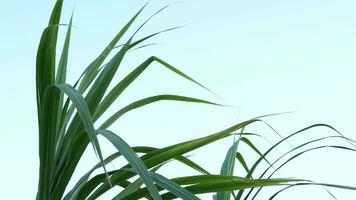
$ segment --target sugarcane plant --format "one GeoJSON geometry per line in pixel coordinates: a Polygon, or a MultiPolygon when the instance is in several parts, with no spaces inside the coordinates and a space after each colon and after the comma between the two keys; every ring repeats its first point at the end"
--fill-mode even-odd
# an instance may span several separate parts
{"type": "MultiPolygon", "coordinates": [[[[324,124],[314,125],[284,138],[264,153],[260,152],[248,138],[255,135],[244,132],[235,132],[243,129],[253,123],[264,121],[260,118],[255,118],[241,122],[219,132],[200,138],[160,148],[145,146],[130,146],[119,135],[107,129],[122,116],[128,112],[137,108],[160,101],[176,101],[207,104],[218,106],[222,105],[213,102],[191,97],[167,94],[153,96],[138,100],[118,110],[97,127],[93,125],[110,107],[115,101],[152,63],[156,62],[177,75],[206,90],[207,88],[192,78],[160,58],[152,56],[143,62],[117,83],[112,83],[114,77],[126,54],[131,50],[139,47],[151,38],[161,33],[175,29],[176,27],[154,33],[142,38],[136,39],[136,35],[149,20],[165,8],[160,9],[138,27],[134,33],[125,41],[123,39],[146,5],[137,12],[122,28],[102,52],[86,68],[77,81],[72,84],[66,83],[68,58],[73,24],[73,14],[67,25],[60,24],[63,0],[57,0],[52,11],[48,25],[43,31],[38,48],[36,60],[36,88],[39,142],[39,157],[40,161],[37,200],[57,200],[62,199],[69,200],[96,199],[114,187],[121,187],[120,192],[111,198],[116,199],[136,199],[145,198],[157,200],[178,198],[183,199],[199,199],[197,194],[218,192],[213,198],[220,199],[230,199],[255,198],[258,192],[251,196],[253,189],[268,186],[284,186],[289,187],[312,184],[351,189],[356,188],[336,185],[317,183],[302,179],[280,178],[273,178],[262,175],[258,178],[252,179],[253,172],[261,161],[267,161],[267,154],[290,137],[317,126],[329,126],[324,124]],[[219,175],[211,173],[184,155],[198,148],[233,135],[238,138],[228,152],[219,175]],[[87,146],[92,146],[99,162],[80,178],[71,189],[68,185],[87,146]],[[157,171],[170,160],[176,160],[186,166],[196,170],[197,174],[168,179],[157,171]],[[241,153],[237,151],[238,142],[245,142],[255,151],[259,153],[260,157],[252,167],[248,168],[241,153]],[[98,136],[106,138],[118,151],[106,157],[101,152],[98,136]],[[56,56],[59,27],[67,29],[58,64],[56,56]],[[127,161],[126,165],[114,170],[108,171],[106,165],[119,157],[123,157],[127,161]],[[234,176],[235,160],[240,161],[248,173],[245,177],[234,176]],[[115,54],[110,57],[111,52],[115,54]],[[113,87],[109,89],[111,83],[113,87]]],[[[339,134],[337,137],[353,143],[353,141],[339,134]]],[[[336,147],[354,151],[353,147],[336,147]]]]}

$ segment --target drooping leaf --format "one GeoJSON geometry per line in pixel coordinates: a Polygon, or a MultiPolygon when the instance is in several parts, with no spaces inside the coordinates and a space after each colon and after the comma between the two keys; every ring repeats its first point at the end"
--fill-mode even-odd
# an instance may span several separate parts
{"type": "Polygon", "coordinates": [[[57,88],[66,94],[72,102],[76,109],[81,119],[89,138],[93,146],[95,152],[99,158],[102,166],[106,174],[106,170],[101,150],[96,134],[91,115],[88,107],[85,100],[79,92],[77,91],[71,86],[67,84],[57,84],[50,89],[55,92],[57,88]]]}
{"type": "Polygon", "coordinates": [[[341,189],[352,190],[356,190],[356,187],[352,187],[343,185],[331,184],[325,183],[309,182],[310,183],[306,182],[308,183],[296,183],[288,186],[278,191],[269,198],[269,200],[270,200],[274,199],[277,195],[286,190],[292,187],[299,186],[309,186],[307,185],[314,186],[322,186],[336,188],[341,189]]]}
{"type": "Polygon", "coordinates": [[[125,141],[115,134],[110,131],[106,130],[98,130],[97,132],[102,135],[106,137],[117,149],[122,154],[143,180],[151,195],[154,200],[161,200],[161,197],[155,185],[154,184],[153,180],[148,171],[148,170],[144,164],[140,159],[135,152],[125,141]]]}
{"type": "Polygon", "coordinates": [[[178,184],[159,174],[155,173],[151,173],[153,179],[155,180],[156,184],[165,189],[177,197],[183,199],[195,200],[199,200],[199,198],[178,184]]]}
{"type": "Polygon", "coordinates": [[[83,77],[81,82],[79,86],[79,91],[83,93],[89,86],[93,81],[95,77],[95,74],[104,61],[108,56],[117,43],[125,34],[136,19],[140,14],[147,4],[145,4],[129,21],[117,34],[108,45],[102,52],[87,68],[83,73],[83,77]]]}
{"type": "Polygon", "coordinates": [[[243,156],[241,153],[237,152],[236,154],[236,158],[240,163],[247,173],[248,171],[249,173],[249,169],[243,156]]]}
{"type": "MultiPolygon", "coordinates": [[[[319,146],[308,149],[298,153],[289,158],[282,164],[271,173],[268,177],[269,178],[270,178],[280,169],[288,163],[295,159],[296,158],[308,152],[320,149],[327,148],[339,149],[351,151],[356,152],[356,149],[354,149],[342,146],[328,145],[322,145],[324,146],[319,146]]],[[[259,188],[259,190],[255,194],[252,199],[255,199],[257,195],[261,190],[261,188],[259,188]]],[[[246,199],[252,193],[252,189],[245,198],[246,199]]]]}
{"type": "MultiPolygon", "coordinates": [[[[290,138],[299,134],[303,133],[308,130],[313,128],[320,127],[325,127],[335,131],[340,135],[343,137],[344,137],[343,135],[334,128],[331,126],[327,124],[315,124],[310,126],[309,126],[293,133],[282,139],[272,146],[261,156],[258,159],[253,165],[250,169],[249,173],[246,176],[246,178],[250,178],[254,172],[257,167],[264,158],[273,150],[278,146],[290,138]]],[[[236,199],[241,199],[242,196],[244,192],[244,190],[240,190],[237,195],[236,199]]]]}
{"type": "MultiPolygon", "coordinates": [[[[143,184],[144,182],[142,178],[139,178],[136,180],[119,193],[118,195],[113,198],[113,200],[119,200],[138,190],[143,184]]],[[[152,172],[156,172],[160,167],[164,165],[164,163],[160,165],[149,171],[152,172]]]]}
{"type": "Polygon", "coordinates": [[[215,105],[220,105],[218,104],[207,101],[195,98],[188,97],[175,95],[156,95],[158,96],[153,96],[136,101],[130,104],[116,112],[103,123],[100,127],[100,129],[106,129],[124,114],[134,109],[153,103],[159,101],[177,101],[184,102],[201,103],[215,105]]]}
{"type": "MultiPolygon", "coordinates": [[[[231,133],[259,120],[257,119],[252,119],[240,123],[230,127],[224,130],[208,136],[201,138],[177,144],[167,147],[145,154],[141,158],[147,167],[150,168],[175,157],[175,156],[184,154],[193,150],[209,144],[213,142],[226,137],[230,135],[231,133]]],[[[91,199],[95,199],[109,189],[110,189],[109,185],[103,181],[105,177],[101,174],[91,179],[83,188],[80,193],[80,198],[86,198],[89,194],[88,192],[96,188],[99,184],[104,183],[98,187],[90,197],[91,199]]],[[[124,172],[119,170],[111,173],[111,179],[112,183],[116,184],[116,183],[127,179],[133,176],[133,174],[128,172],[124,172]]]]}
{"type": "MultiPolygon", "coordinates": [[[[289,185],[300,182],[304,182],[304,180],[298,179],[263,179],[258,180],[248,179],[240,177],[231,176],[215,175],[202,175],[196,176],[178,177],[170,180],[182,186],[186,185],[185,189],[194,194],[199,194],[215,192],[230,191],[248,188],[262,186],[274,186],[289,185]]],[[[128,200],[128,199],[132,200],[139,199],[146,196],[148,192],[146,188],[142,188],[123,199],[128,200]]],[[[162,195],[162,199],[174,199],[176,196],[170,192],[162,195]]]]}
{"type": "Polygon", "coordinates": [[[95,112],[93,117],[95,122],[110,106],[119,96],[130,84],[140,76],[143,71],[149,67],[152,62],[156,61],[163,65],[166,68],[178,75],[204,88],[210,91],[210,90],[187,75],[180,71],[176,68],[164,61],[154,56],[152,56],[145,61],[129,74],[113,88],[103,100],[100,104],[95,112]]]}

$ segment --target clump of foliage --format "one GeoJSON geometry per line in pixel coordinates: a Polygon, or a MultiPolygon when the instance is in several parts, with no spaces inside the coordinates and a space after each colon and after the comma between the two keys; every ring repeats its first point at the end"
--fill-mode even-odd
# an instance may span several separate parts
{"type": "MultiPolygon", "coordinates": [[[[139,39],[135,39],[135,35],[149,19],[142,24],[130,38],[121,45],[117,45],[143,10],[139,10],[116,35],[98,57],[94,59],[74,84],[66,83],[68,58],[72,26],[72,16],[67,27],[67,31],[58,65],[56,63],[57,40],[62,8],[63,0],[57,0],[52,12],[48,25],[43,31],[38,50],[36,64],[36,88],[38,115],[39,139],[39,154],[40,162],[37,200],[56,200],[95,199],[108,191],[115,186],[123,188],[113,199],[136,199],[145,198],[158,200],[179,198],[184,199],[199,199],[196,194],[217,192],[214,199],[254,199],[263,186],[283,186],[292,187],[298,185],[318,185],[351,189],[356,188],[330,184],[316,183],[301,179],[279,178],[270,178],[275,172],[286,163],[274,169],[272,175],[266,176],[265,172],[257,178],[255,170],[264,159],[273,167],[274,163],[267,160],[266,156],[279,145],[288,139],[311,128],[322,126],[334,129],[326,124],[317,124],[292,134],[273,145],[263,154],[248,138],[257,134],[241,132],[236,132],[255,122],[263,122],[261,118],[255,118],[239,123],[219,132],[200,138],[176,144],[162,148],[157,148],[146,146],[130,146],[118,135],[107,129],[123,115],[132,110],[159,101],[176,101],[220,105],[212,102],[196,98],[183,96],[166,94],[148,97],[134,102],[118,110],[98,127],[93,126],[95,122],[107,111],[114,102],[153,62],[157,62],[172,72],[201,87],[207,89],[202,85],[165,61],[155,56],[150,57],[117,83],[111,83],[127,52],[137,47],[156,35],[171,29],[155,33],[139,39]],[[188,158],[184,154],[232,135],[237,135],[237,139],[229,150],[222,166],[220,174],[212,174],[199,165],[188,158]],[[90,143],[100,162],[81,177],[73,188],[68,188],[68,184],[71,180],[74,172],[85,150],[90,143]],[[196,170],[200,174],[169,179],[158,173],[159,168],[171,160],[176,160],[196,170]],[[251,149],[259,154],[259,158],[252,167],[248,167],[241,152],[236,151],[240,142],[246,143],[251,149]],[[107,139],[118,151],[105,158],[102,153],[98,138],[99,134],[107,139]],[[118,169],[111,171],[106,171],[106,165],[121,156],[126,159],[127,164],[118,169]],[[246,177],[234,176],[235,161],[239,161],[246,171],[246,177]],[[119,49],[110,59],[108,54],[113,53],[113,49],[119,49]],[[110,84],[115,84],[111,90],[108,89],[110,84]],[[252,197],[252,192],[257,188],[257,192],[252,197]],[[94,172],[103,168],[103,172],[94,172]]],[[[340,134],[304,143],[282,156],[287,156],[306,145],[329,138],[341,138],[354,143],[340,134]]],[[[330,147],[354,151],[353,148],[342,146],[317,146],[289,157],[287,162],[304,153],[319,148],[330,147]]]]}

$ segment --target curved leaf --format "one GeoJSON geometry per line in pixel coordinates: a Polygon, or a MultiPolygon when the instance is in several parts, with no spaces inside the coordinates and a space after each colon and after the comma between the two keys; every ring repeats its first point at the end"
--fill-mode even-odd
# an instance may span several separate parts
{"type": "MultiPolygon", "coordinates": [[[[240,123],[230,127],[224,130],[208,136],[201,138],[177,144],[148,153],[141,157],[147,167],[150,168],[175,157],[175,156],[184,154],[193,150],[209,144],[213,142],[226,137],[230,135],[231,133],[259,120],[257,119],[252,119],[240,123]]],[[[86,198],[89,194],[89,192],[96,188],[99,184],[104,183],[98,187],[91,197],[93,200],[99,196],[109,189],[111,189],[107,183],[103,182],[104,178],[102,174],[98,175],[92,179],[85,185],[80,193],[80,198],[86,198]]],[[[111,181],[115,184],[127,179],[133,176],[132,173],[127,172],[123,172],[118,170],[111,173],[111,181]]],[[[127,166],[122,167],[126,168],[127,166]]]]}
{"type": "Polygon", "coordinates": [[[106,130],[98,130],[97,132],[107,138],[127,160],[130,164],[137,172],[143,180],[149,191],[151,195],[154,200],[160,200],[161,198],[156,187],[153,182],[153,180],[144,164],[140,159],[135,152],[125,141],[115,134],[110,131],[106,130]]]}
{"type": "Polygon", "coordinates": [[[116,112],[103,123],[100,127],[100,129],[105,129],[109,127],[111,125],[124,114],[132,110],[152,103],[165,100],[166,101],[177,101],[186,102],[201,103],[215,105],[220,105],[218,104],[203,100],[189,97],[174,95],[156,95],[158,96],[153,96],[143,99],[137,101],[132,103],[116,112]]]}
{"type": "MultiPolygon", "coordinates": [[[[262,179],[256,180],[239,177],[218,175],[202,175],[196,176],[178,177],[170,180],[179,185],[189,185],[184,188],[194,194],[199,194],[215,192],[220,192],[237,190],[254,187],[263,186],[273,186],[290,185],[297,182],[305,182],[301,179],[262,179]]],[[[148,192],[146,188],[143,188],[131,194],[124,199],[128,199],[132,200],[139,199],[146,196],[148,192]]],[[[162,195],[162,199],[174,199],[175,195],[170,192],[162,195]]]]}
{"type": "Polygon", "coordinates": [[[176,68],[161,59],[154,56],[151,56],[134,70],[129,74],[113,88],[103,100],[98,107],[93,116],[95,122],[101,115],[102,115],[119,96],[132,82],[138,78],[143,71],[149,67],[151,63],[155,61],[159,63],[176,74],[202,87],[207,90],[210,91],[210,90],[184,73],[180,71],[176,68]]]}
{"type": "Polygon", "coordinates": [[[182,198],[180,199],[199,200],[199,198],[178,184],[159,174],[155,173],[151,173],[152,177],[155,181],[157,185],[165,189],[177,197],[182,198]]]}

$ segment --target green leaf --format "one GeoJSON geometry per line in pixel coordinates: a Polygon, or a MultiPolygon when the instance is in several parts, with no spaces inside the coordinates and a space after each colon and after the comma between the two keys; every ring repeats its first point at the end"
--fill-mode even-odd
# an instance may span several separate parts
{"type": "MultiPolygon", "coordinates": [[[[229,149],[226,155],[225,159],[221,168],[220,174],[223,175],[232,176],[234,173],[235,161],[235,157],[237,150],[238,145],[240,141],[239,138],[237,141],[233,142],[233,144],[229,149]]],[[[229,200],[231,196],[231,192],[218,192],[217,195],[217,199],[220,200],[229,200]]]]}
{"type": "MultiPolygon", "coordinates": [[[[138,177],[140,178],[137,179],[123,190],[116,196],[112,199],[115,200],[119,200],[132,193],[138,190],[144,182],[142,178],[138,177]]],[[[161,167],[165,164],[164,163],[160,165],[149,171],[151,172],[155,172],[161,167]]]]}
{"type": "MultiPolygon", "coordinates": [[[[262,160],[273,150],[279,145],[281,144],[290,138],[299,134],[303,133],[308,130],[317,127],[325,127],[335,131],[340,135],[343,137],[344,137],[343,135],[334,128],[331,126],[327,124],[315,124],[310,126],[309,126],[293,133],[282,139],[272,146],[261,156],[259,158],[250,169],[249,173],[246,176],[246,178],[250,178],[257,167],[262,160]]],[[[237,199],[241,199],[241,197],[243,194],[244,190],[240,190],[238,194],[237,195],[237,199]]],[[[355,145],[351,143],[353,146],[355,145]]]]}
{"type": "MultiPolygon", "coordinates": [[[[55,83],[58,84],[65,83],[67,74],[67,70],[68,58],[70,41],[71,35],[72,26],[73,14],[70,19],[69,25],[67,31],[65,41],[63,47],[62,54],[59,63],[56,75],[56,79],[55,83]]],[[[60,111],[62,112],[58,112],[57,121],[58,127],[57,125],[56,136],[56,144],[58,149],[61,149],[63,139],[64,135],[64,131],[65,127],[63,127],[64,123],[65,115],[67,111],[67,105],[65,105],[62,111],[63,102],[64,96],[63,98],[63,93],[61,93],[59,99],[58,106],[60,111]]]]}
{"type": "Polygon", "coordinates": [[[58,119],[57,121],[58,113],[60,112],[58,104],[59,102],[59,98],[60,92],[57,90],[51,90],[51,87],[47,87],[44,93],[41,111],[41,115],[43,118],[41,119],[40,134],[40,179],[41,184],[44,184],[41,192],[43,196],[38,198],[45,198],[45,196],[49,197],[51,188],[53,181],[53,172],[55,160],[56,140],[56,134],[58,119]]]}
{"type": "MultiPolygon", "coordinates": [[[[268,171],[273,166],[279,161],[291,153],[295,151],[300,149],[305,146],[313,143],[328,139],[337,138],[339,138],[347,140],[354,143],[356,142],[348,138],[346,138],[342,136],[336,135],[331,135],[333,136],[329,136],[323,137],[309,141],[306,142],[301,144],[294,148],[287,151],[287,152],[280,156],[268,167],[266,169],[260,176],[261,179],[268,171]]],[[[278,170],[276,169],[275,168],[273,173],[274,173],[278,170]]]]}
{"type": "Polygon", "coordinates": [[[255,152],[261,157],[263,157],[263,159],[268,165],[269,163],[269,166],[273,167],[273,166],[268,159],[264,156],[263,155],[259,149],[247,138],[245,137],[241,137],[241,142],[244,142],[246,144],[255,152]]]}
{"type": "MultiPolygon", "coordinates": [[[[261,186],[273,186],[290,185],[294,183],[302,182],[305,180],[299,179],[262,179],[256,180],[239,177],[232,176],[214,175],[202,175],[198,176],[178,177],[170,180],[179,185],[189,185],[185,189],[194,194],[199,194],[215,192],[231,191],[236,190],[261,186]]],[[[128,199],[132,200],[139,199],[146,196],[148,191],[144,187],[126,197],[125,200],[128,199]]],[[[162,195],[162,199],[173,199],[177,196],[170,192],[162,195]]]]}
{"type": "MultiPolygon", "coordinates": [[[[89,179],[92,173],[101,166],[101,162],[99,162],[90,170],[83,176],[80,179],[76,184],[72,190],[68,193],[64,199],[67,200],[73,200],[77,198],[77,194],[78,192],[89,179]]],[[[131,147],[137,153],[147,153],[152,151],[157,150],[157,148],[142,146],[131,147]]],[[[115,159],[121,156],[121,153],[119,152],[115,152],[104,160],[105,165],[106,165],[115,159]]]]}
{"type": "Polygon", "coordinates": [[[109,127],[111,125],[124,114],[132,110],[152,103],[165,100],[166,101],[179,101],[184,102],[201,103],[215,105],[220,105],[218,104],[203,100],[189,97],[174,95],[156,95],[158,96],[153,96],[143,99],[134,102],[121,109],[115,113],[104,122],[100,127],[100,129],[105,129],[109,127]]]}
{"type": "Polygon", "coordinates": [[[57,71],[56,76],[56,84],[58,84],[65,83],[67,74],[67,67],[69,51],[69,47],[70,43],[72,26],[73,16],[73,14],[70,19],[64,43],[61,57],[59,62],[57,71]]]}
{"type": "Polygon", "coordinates": [[[147,168],[134,151],[125,141],[115,134],[110,131],[106,130],[98,130],[97,132],[107,138],[127,160],[130,164],[137,172],[143,180],[149,191],[153,199],[158,200],[162,199],[161,198],[156,187],[153,182],[152,178],[148,172],[147,168]]]}
{"type": "Polygon", "coordinates": [[[138,190],[144,182],[142,178],[139,178],[137,179],[123,190],[117,195],[112,199],[114,200],[120,200],[134,192],[138,190]]]}
{"type": "Polygon", "coordinates": [[[52,11],[50,19],[48,25],[57,25],[59,24],[62,10],[63,0],[57,0],[55,5],[52,11]]]}
{"type": "MultiPolygon", "coordinates": [[[[157,32],[154,33],[147,36],[136,41],[131,43],[130,45],[130,49],[147,40],[153,37],[162,33],[168,32],[174,30],[184,27],[182,26],[178,26],[174,27],[167,29],[157,32]]],[[[121,45],[116,46],[113,48],[118,48],[123,46],[125,44],[121,44],[121,45]]]]}
{"type": "Polygon", "coordinates": [[[67,84],[59,84],[55,86],[63,91],[71,100],[73,104],[76,108],[78,113],[82,120],[84,127],[85,127],[89,137],[93,144],[93,147],[96,152],[101,160],[101,161],[103,165],[103,159],[101,153],[100,146],[96,135],[94,126],[91,117],[90,113],[84,98],[81,95],[78,91],[77,91],[71,86],[67,84]]]}
{"type": "MultiPolygon", "coordinates": [[[[61,154],[63,155],[58,163],[61,167],[61,171],[56,174],[65,178],[56,183],[62,188],[57,189],[61,194],[64,190],[70,179],[69,178],[74,172],[75,168],[89,141],[86,139],[83,140],[81,145],[77,147],[73,147],[72,144],[75,139],[82,136],[79,135],[86,133],[81,131],[83,127],[79,115],[75,115],[67,131],[66,135],[64,139],[63,146],[61,154]],[[68,161],[68,157],[72,157],[72,159],[68,161]],[[74,154],[76,155],[69,155],[74,154]],[[75,150],[72,149],[75,148],[75,150]]],[[[90,115],[95,109],[103,96],[111,81],[113,77],[127,50],[127,45],[113,57],[113,58],[108,65],[100,74],[89,91],[85,99],[83,99],[87,106],[90,115]]],[[[92,121],[92,116],[90,116],[90,120],[92,121]]],[[[127,44],[130,42],[129,40],[127,44]]]]}
{"type": "Polygon", "coordinates": [[[147,3],[129,20],[129,21],[117,34],[103,51],[87,68],[83,73],[83,77],[81,82],[79,86],[79,91],[82,93],[86,90],[93,81],[96,76],[96,73],[98,69],[113,49],[117,43],[124,35],[136,19],[140,14],[145,7],[146,7],[147,3]]]}
{"type": "MultiPolygon", "coordinates": [[[[339,149],[351,151],[356,152],[356,149],[354,149],[342,146],[328,145],[322,145],[324,146],[319,146],[308,149],[298,153],[289,158],[276,169],[267,177],[270,178],[280,169],[288,163],[298,157],[308,152],[320,149],[327,148],[339,149]]],[[[252,199],[254,199],[261,190],[261,188],[259,188],[259,189],[252,199]]],[[[248,195],[252,193],[252,191],[249,191],[248,195]]],[[[247,199],[248,196],[247,195],[245,199],[247,199]]]]}
{"type": "Polygon", "coordinates": [[[236,154],[236,158],[240,163],[247,173],[249,172],[249,169],[244,158],[241,153],[237,152],[236,154]]]}
{"type": "MultiPolygon", "coordinates": [[[[77,195],[77,193],[83,186],[88,180],[89,179],[91,174],[97,169],[102,166],[101,163],[102,162],[99,162],[90,170],[83,176],[80,179],[76,184],[72,190],[65,196],[64,200],[75,200],[77,195]]],[[[106,165],[115,159],[121,156],[121,153],[117,152],[104,159],[104,164],[106,165]]]]}
{"type": "Polygon", "coordinates": [[[103,100],[98,107],[93,116],[95,122],[101,115],[102,115],[119,96],[136,78],[140,76],[143,71],[149,67],[152,62],[156,61],[163,65],[166,68],[178,75],[204,88],[208,90],[207,88],[179,70],[171,65],[160,59],[156,57],[152,56],[145,61],[129,74],[113,88],[103,100]]]}
{"type": "Polygon", "coordinates": [[[322,186],[335,188],[342,189],[352,190],[356,190],[356,187],[347,186],[343,185],[332,184],[324,183],[310,182],[312,183],[296,183],[288,186],[278,191],[269,198],[269,200],[270,200],[274,199],[277,195],[289,188],[297,186],[309,186],[307,185],[314,186],[322,186]]]}
{"type": "MultiPolygon", "coordinates": [[[[75,116],[67,129],[65,128],[68,122],[67,120],[71,119],[71,115],[74,109],[70,108],[65,118],[62,128],[63,130],[67,130],[66,135],[63,142],[63,146],[58,154],[56,154],[60,156],[58,163],[60,170],[56,174],[57,177],[63,177],[59,181],[55,183],[59,186],[57,196],[60,196],[64,191],[71,177],[74,172],[75,168],[89,141],[87,138],[84,138],[80,144],[74,149],[71,145],[75,141],[79,140],[79,138],[82,138],[82,134],[86,134],[82,131],[83,127],[81,123],[78,115],[75,116]]],[[[113,75],[122,59],[123,55],[131,48],[130,43],[133,37],[153,16],[160,12],[163,8],[157,12],[147,20],[139,27],[135,33],[128,41],[124,47],[116,54],[106,66],[102,68],[102,72],[100,73],[99,77],[93,76],[92,80],[96,79],[91,89],[86,97],[87,102],[90,112],[93,113],[96,109],[112,78],[111,76],[113,75]]],[[[100,68],[99,66],[94,71],[93,73],[97,74],[100,68]]],[[[87,76],[88,70],[85,70],[84,75],[82,76],[87,76]]],[[[82,82],[85,78],[83,77],[82,82]]],[[[90,86],[91,80],[89,84],[90,86]]]]}
{"type": "Polygon", "coordinates": [[[155,181],[157,185],[165,189],[177,197],[183,199],[195,200],[199,200],[200,199],[187,190],[176,183],[161,175],[156,173],[151,173],[152,177],[155,181]]]}
{"type": "MultiPolygon", "coordinates": [[[[259,120],[257,119],[252,119],[240,123],[230,127],[224,130],[208,136],[201,138],[177,144],[154,151],[146,154],[141,157],[147,167],[150,168],[160,164],[161,163],[174,158],[175,156],[184,154],[193,150],[209,144],[213,142],[226,137],[230,135],[231,133],[259,120]]],[[[106,191],[110,188],[108,184],[103,182],[105,180],[102,174],[95,177],[88,182],[83,188],[80,193],[80,198],[86,198],[92,190],[96,188],[99,184],[104,183],[97,188],[95,192],[91,194],[91,199],[95,199],[106,191]]],[[[110,173],[112,183],[116,184],[133,176],[133,174],[128,172],[124,172],[119,170],[110,173]]],[[[125,166],[122,168],[126,168],[129,166],[125,166]]]]}
{"type": "Polygon", "coordinates": [[[176,160],[179,161],[197,171],[203,174],[209,175],[210,173],[202,167],[186,157],[178,155],[178,156],[175,157],[176,160]]]}
{"type": "MultiPolygon", "coordinates": [[[[54,83],[55,69],[55,56],[56,42],[58,30],[58,26],[56,25],[49,26],[43,31],[37,53],[36,62],[36,86],[38,114],[42,113],[41,112],[41,108],[44,92],[46,88],[50,85],[54,83]]],[[[41,118],[41,116],[38,117],[41,118]]]]}
{"type": "MultiPolygon", "coordinates": [[[[48,26],[43,32],[42,34],[37,52],[36,61],[36,88],[37,110],[38,116],[39,138],[39,152],[40,162],[39,183],[38,187],[37,200],[48,199],[49,197],[51,176],[53,164],[54,153],[53,149],[54,143],[54,139],[55,125],[53,123],[56,119],[52,117],[48,120],[44,117],[44,113],[48,113],[48,110],[42,111],[46,106],[43,105],[43,99],[46,88],[54,83],[55,75],[56,49],[58,30],[58,25],[60,20],[63,0],[58,0],[54,6],[48,26]],[[51,134],[52,130],[54,134],[51,134]]],[[[58,112],[55,109],[53,115],[58,112]]],[[[48,108],[52,110],[52,107],[48,108]]]]}
{"type": "Polygon", "coordinates": [[[58,84],[54,86],[53,85],[52,90],[56,88],[55,87],[59,89],[63,92],[69,97],[73,104],[75,106],[84,126],[90,140],[93,146],[94,150],[99,158],[102,166],[106,174],[106,170],[101,150],[96,134],[95,130],[89,110],[84,98],[81,96],[82,95],[71,86],[67,84],[58,84]]]}

